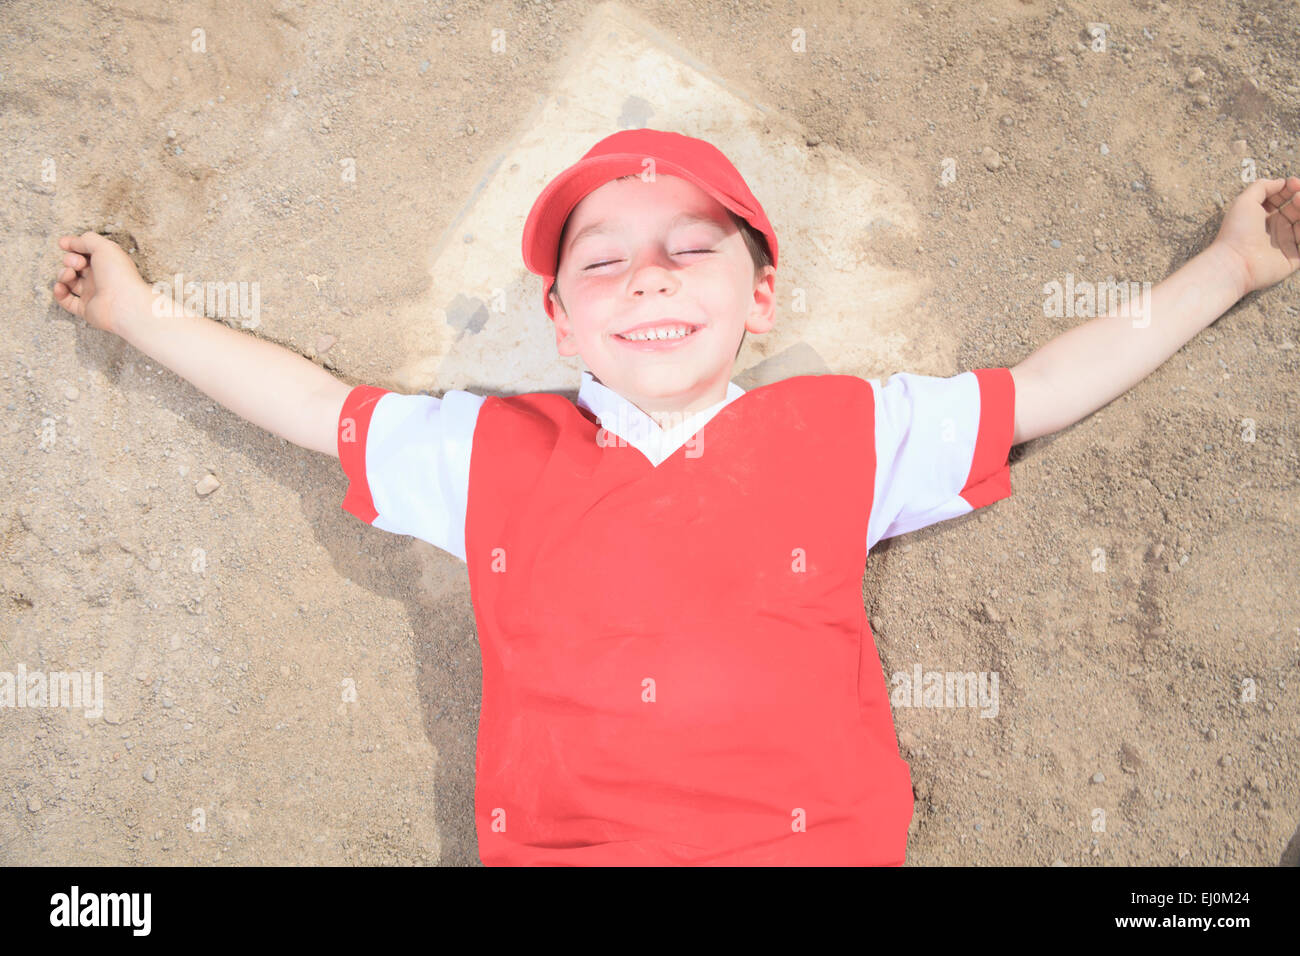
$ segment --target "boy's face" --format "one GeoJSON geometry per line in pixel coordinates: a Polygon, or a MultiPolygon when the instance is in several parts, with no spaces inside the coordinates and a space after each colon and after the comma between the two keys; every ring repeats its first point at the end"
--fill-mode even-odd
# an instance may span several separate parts
{"type": "Polygon", "coordinates": [[[572,212],[562,243],[557,280],[563,299],[554,305],[558,349],[561,355],[580,355],[599,382],[626,396],[645,411],[696,411],[723,399],[743,332],[768,332],[774,322],[774,268],[768,265],[759,276],[741,233],[722,205],[689,181],[660,174],[648,183],[639,178],[609,181],[583,198],[572,212]],[[691,335],[657,350],[646,350],[618,336],[633,326],[670,319],[698,327],[691,335]]]}

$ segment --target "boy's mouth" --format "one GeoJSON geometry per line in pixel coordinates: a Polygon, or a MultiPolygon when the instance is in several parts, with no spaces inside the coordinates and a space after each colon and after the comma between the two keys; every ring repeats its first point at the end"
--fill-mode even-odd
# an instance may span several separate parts
{"type": "Polygon", "coordinates": [[[633,345],[658,344],[680,342],[691,336],[703,326],[692,323],[669,321],[648,324],[620,333],[614,333],[614,337],[633,345]]]}

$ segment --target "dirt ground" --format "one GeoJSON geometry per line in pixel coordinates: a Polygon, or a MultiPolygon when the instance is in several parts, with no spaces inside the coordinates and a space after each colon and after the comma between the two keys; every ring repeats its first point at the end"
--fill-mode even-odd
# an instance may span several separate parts
{"type": "MultiPolygon", "coordinates": [[[[102,671],[106,709],[100,718],[53,707],[0,710],[0,864],[478,864],[472,789],[481,667],[464,563],[426,543],[373,530],[339,508],[347,482],[334,460],[290,445],[243,421],[128,345],[69,317],[52,302],[59,234],[97,229],[123,241],[149,281],[175,274],[261,282],[262,336],[323,362],[345,381],[392,387],[405,314],[428,305],[428,256],[556,72],[592,8],[582,3],[249,3],[7,2],[0,34],[0,130],[5,170],[1,401],[8,413],[0,438],[0,670],[102,671]],[[339,156],[364,156],[365,189],[338,188],[339,156]],[[512,37],[507,56],[487,50],[495,28],[512,37]],[[196,26],[215,52],[190,55],[196,26]],[[221,487],[201,496],[195,482],[210,472],[221,487]]],[[[1296,865],[1300,852],[1300,638],[1297,390],[1300,287],[1296,279],[1240,303],[1128,394],[1071,428],[1013,450],[1012,497],[974,514],[880,543],[869,558],[863,594],[887,675],[914,667],[999,673],[1000,713],[896,707],[900,743],[917,791],[908,865],[1296,865]]],[[[871,376],[1012,365],[1077,320],[1044,316],[1041,285],[1067,272],[1157,282],[1210,240],[1249,158],[1262,178],[1300,172],[1300,22],[1288,2],[1118,3],[674,3],[626,5],[805,135],[808,150],[836,150],[887,172],[891,188],[925,214],[922,232],[873,234],[872,257],[924,280],[908,366],[835,370],[871,376]],[[936,349],[958,357],[950,369],[925,365],[936,349]],[[958,161],[957,181],[940,183],[943,157],[958,161]],[[806,33],[806,53],[790,52],[793,30],[806,33]],[[1104,21],[1106,51],[1090,49],[1104,21]]],[[[736,374],[773,357],[750,335],[736,374]]]]}

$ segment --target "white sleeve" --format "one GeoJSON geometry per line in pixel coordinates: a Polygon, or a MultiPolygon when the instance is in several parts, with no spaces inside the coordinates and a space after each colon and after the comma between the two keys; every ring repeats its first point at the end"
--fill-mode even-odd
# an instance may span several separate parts
{"type": "Polygon", "coordinates": [[[425,395],[407,395],[368,385],[358,385],[347,395],[340,414],[338,444],[340,464],[350,482],[341,507],[380,530],[417,537],[465,560],[465,525],[472,437],[484,396],[457,390],[447,391],[441,399],[425,395]]]}
{"type": "Polygon", "coordinates": [[[972,370],[949,378],[902,373],[893,374],[882,386],[878,380],[869,380],[873,390],[876,468],[867,542],[868,550],[879,541],[970,512],[1011,495],[1009,457],[1014,428],[1014,383],[1008,367],[972,370]]]}

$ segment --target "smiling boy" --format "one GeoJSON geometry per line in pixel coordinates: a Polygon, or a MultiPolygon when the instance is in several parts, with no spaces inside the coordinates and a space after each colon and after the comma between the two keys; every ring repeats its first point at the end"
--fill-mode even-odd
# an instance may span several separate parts
{"type": "Polygon", "coordinates": [[[602,185],[583,198],[568,216],[558,243],[560,269],[550,296],[559,354],[580,356],[597,381],[628,399],[664,428],[725,399],[733,365],[746,330],[761,333],[771,330],[775,317],[775,266],[761,264],[771,257],[761,233],[749,241],[734,214],[706,192],[685,179],[670,175],[642,176],[630,174],[602,185]],[[689,335],[637,342],[627,339],[628,334],[676,336],[689,329],[689,335]]]}
{"type": "Polygon", "coordinates": [[[975,369],[946,379],[898,372],[884,384],[850,375],[798,376],[746,391],[730,380],[741,336],[773,327],[778,249],[773,227],[734,166],[711,144],[675,133],[630,129],[608,137],[548,184],[530,212],[522,240],[525,264],[540,277],[561,355],[579,355],[587,365],[576,402],[545,392],[503,397],[450,389],[440,398],[344,384],[304,359],[199,317],[159,318],[144,282],[120,248],[92,232],[59,240],[67,253],[54,297],[66,310],[123,337],[244,417],[304,447],[338,455],[350,482],[343,507],[379,528],[422,538],[465,560],[483,660],[475,809],[481,859],[488,864],[902,864],[912,809],[909,767],[899,756],[883,675],[860,593],[867,552],[879,540],[963,514],[1010,495],[1008,449],[1083,418],[1141,380],[1245,293],[1280,282],[1298,266],[1296,179],[1255,182],[1230,207],[1214,242],[1155,288],[1137,324],[1123,312],[1093,319],[1060,335],[1012,368],[975,369]]]}

